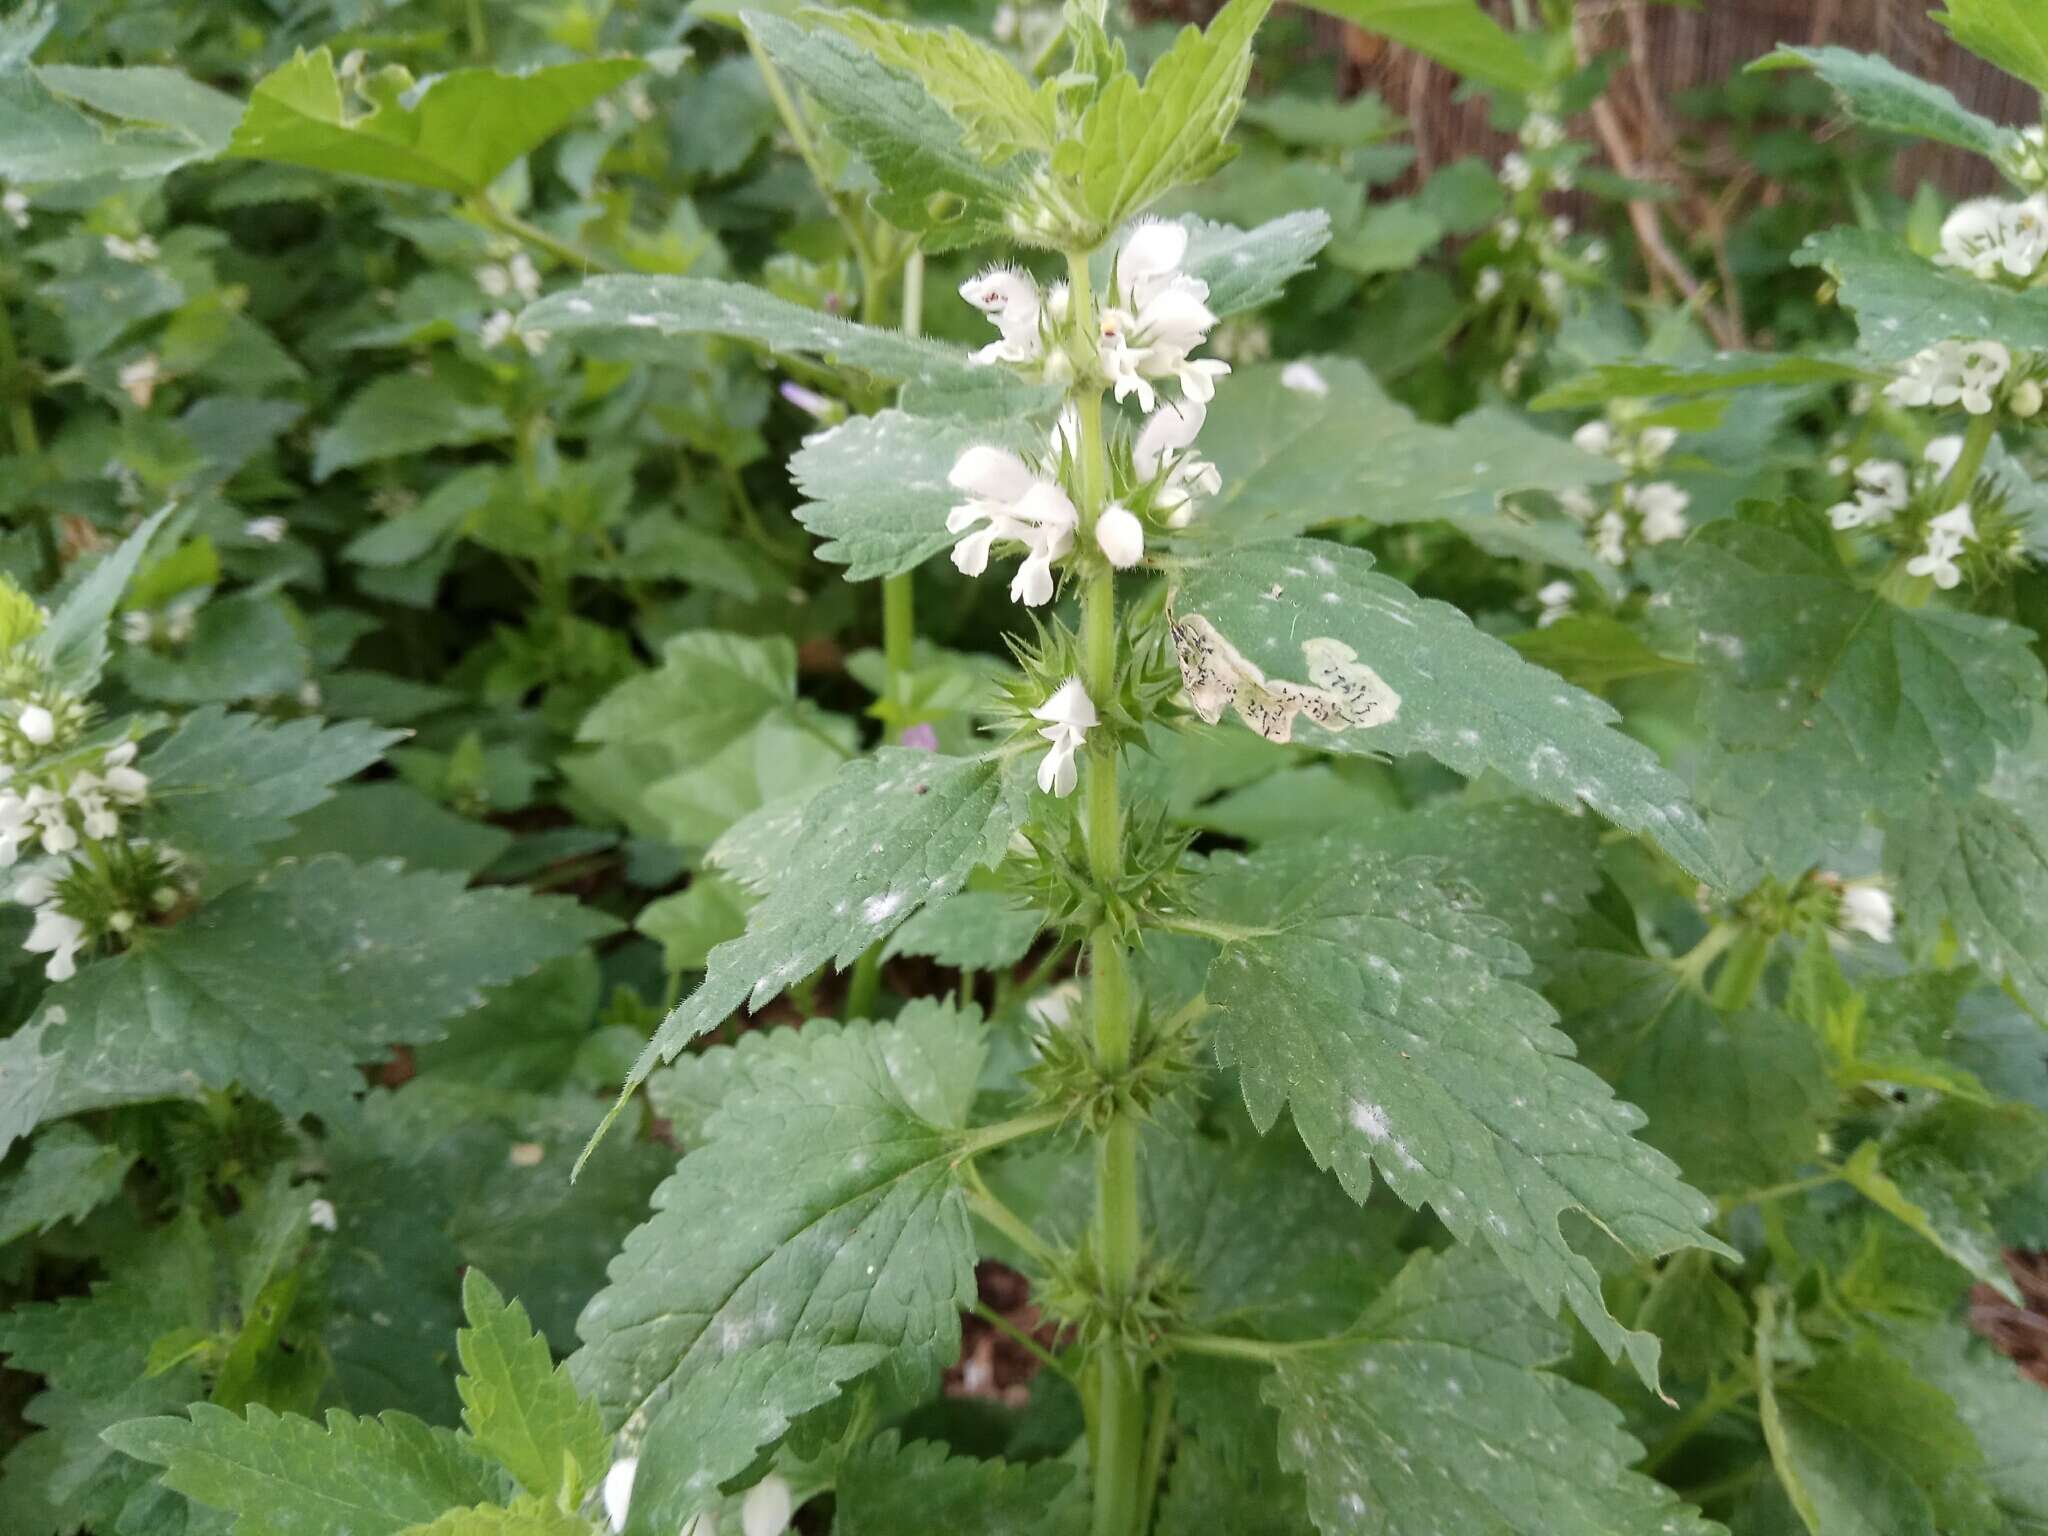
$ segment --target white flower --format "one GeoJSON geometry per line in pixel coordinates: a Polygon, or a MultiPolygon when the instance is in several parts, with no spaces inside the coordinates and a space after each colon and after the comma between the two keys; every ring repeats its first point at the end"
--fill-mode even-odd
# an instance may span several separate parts
{"type": "Polygon", "coordinates": [[[1518,152],[1510,151],[1502,159],[1499,175],[1500,182],[1511,191],[1520,191],[1530,187],[1533,176],[1532,167],[1526,157],[1518,152]]]}
{"type": "Polygon", "coordinates": [[[1604,263],[1608,257],[1609,249],[1605,240],[1595,237],[1586,244],[1582,253],[1582,258],[1587,264],[1596,266],[1604,263]]]}
{"type": "Polygon", "coordinates": [[[1989,340],[1969,343],[1943,342],[1923,350],[1908,361],[1904,372],[1885,386],[1885,396],[1896,404],[1909,407],[1963,405],[1970,414],[1983,415],[1993,410],[1995,390],[2011,369],[2011,352],[2001,344],[1989,340]]]}
{"type": "Polygon", "coordinates": [[[949,483],[970,498],[948,512],[947,532],[964,535],[953,549],[952,561],[963,574],[977,577],[985,571],[992,545],[999,539],[1023,543],[1028,553],[1009,589],[1012,599],[1034,607],[1048,602],[1053,594],[1052,564],[1070,549],[1079,514],[1064,490],[1056,482],[1039,475],[1017,455],[1007,450],[977,444],[961,454],[949,476],[949,483]]]}
{"type": "Polygon", "coordinates": [[[487,264],[476,269],[473,275],[480,289],[486,296],[497,299],[506,297],[511,290],[511,275],[505,267],[495,264],[487,264]]]}
{"type": "Polygon", "coordinates": [[[48,746],[55,737],[55,720],[50,710],[40,705],[31,704],[22,708],[16,720],[17,730],[31,743],[38,746],[48,746]]]}
{"type": "Polygon", "coordinates": [[[1142,483],[1155,485],[1152,506],[1170,528],[1186,527],[1197,511],[1197,497],[1219,494],[1222,480],[1216,467],[1193,450],[1195,440],[1206,420],[1206,406],[1200,401],[1185,399],[1177,403],[1166,403],[1148,417],[1131,450],[1134,472],[1142,483]]]}
{"type": "Polygon", "coordinates": [[[1611,565],[1620,566],[1626,562],[1626,522],[1620,511],[1610,510],[1601,515],[1594,525],[1593,552],[1596,558],[1611,565]]]}
{"type": "Polygon", "coordinates": [[[1689,527],[1684,513],[1689,505],[1689,494],[1670,482],[1652,482],[1641,486],[1629,485],[1623,492],[1624,502],[1639,515],[1638,531],[1645,544],[1655,544],[1683,537],[1689,527]]]}
{"type": "Polygon", "coordinates": [[[1038,360],[1045,348],[1040,322],[1043,308],[1039,287],[1029,273],[1019,269],[999,266],[987,269],[959,287],[961,297],[979,310],[998,328],[1001,339],[981,349],[975,356],[976,363],[1006,362],[1020,364],[1038,360]]]}
{"type": "Polygon", "coordinates": [[[1606,456],[1613,451],[1615,440],[1613,430],[1604,420],[1595,419],[1580,426],[1572,435],[1573,445],[1582,451],[1593,455],[1606,456]]]}
{"type": "Polygon", "coordinates": [[[1523,145],[1536,149],[1545,149],[1554,147],[1562,142],[1565,136],[1564,126],[1558,118],[1546,112],[1532,111],[1524,120],[1518,131],[1518,138],[1523,145]]]}
{"type": "Polygon", "coordinates": [[[538,298],[541,287],[541,280],[534,263],[523,250],[512,255],[505,269],[511,288],[529,303],[538,298]]]}
{"type": "Polygon", "coordinates": [[[1879,944],[1892,944],[1895,924],[1894,902],[1886,890],[1875,882],[1857,881],[1844,884],[1836,917],[1837,925],[1845,932],[1863,934],[1879,944]]]}
{"type": "Polygon", "coordinates": [[[17,230],[27,228],[29,223],[30,198],[18,189],[10,189],[0,196],[0,211],[17,230]]]}
{"type": "Polygon", "coordinates": [[[1640,467],[1649,468],[1659,463],[1675,444],[1679,435],[1676,429],[1668,426],[1651,426],[1643,429],[1637,438],[1636,461],[1640,467]]]}
{"type": "Polygon", "coordinates": [[[1994,280],[2002,274],[2020,278],[2032,277],[2048,254],[2048,219],[2035,203],[2009,203],[1994,197],[1972,199],[1959,205],[1943,223],[1940,234],[1941,249],[1934,259],[1937,265],[1961,268],[1982,280],[1994,280]]]}
{"type": "Polygon", "coordinates": [[[1553,241],[1560,245],[1569,240],[1574,232],[1575,226],[1569,216],[1560,214],[1551,219],[1550,234],[1553,241]]]}
{"type": "Polygon", "coordinates": [[[1178,270],[1189,240],[1185,226],[1167,221],[1143,220],[1133,226],[1116,255],[1108,299],[1099,316],[1099,359],[1119,402],[1135,393],[1143,410],[1152,412],[1158,403],[1152,380],[1175,378],[1185,398],[1205,402],[1213,397],[1216,379],[1230,371],[1229,364],[1214,359],[1192,360],[1191,353],[1204,343],[1217,318],[1207,305],[1208,284],[1178,270]]]}
{"type": "MultiPolygon", "coordinates": [[[[11,791],[0,791],[0,868],[11,867],[18,859],[21,847],[36,831],[31,808],[21,796],[11,791]]],[[[20,895],[17,887],[16,899],[34,906],[38,901],[20,895]]]]}
{"type": "Polygon", "coordinates": [[[1322,373],[1310,363],[1297,360],[1284,365],[1280,377],[1282,387],[1294,392],[1319,398],[1327,397],[1330,391],[1329,383],[1322,373]]]}
{"type": "Polygon", "coordinates": [[[308,1218],[310,1226],[332,1233],[338,1230],[338,1217],[336,1209],[332,1202],[324,1198],[315,1198],[309,1203],[308,1218]]]}
{"type": "Polygon", "coordinates": [[[1491,301],[1500,294],[1504,286],[1504,276],[1498,267],[1486,266],[1479,271],[1475,280],[1474,291],[1475,298],[1482,303],[1491,301]]]}
{"type": "Polygon", "coordinates": [[[1563,274],[1550,270],[1540,272],[1538,279],[1539,288],[1547,304],[1554,310],[1563,310],[1567,295],[1567,283],[1563,274]]]}
{"type": "Polygon", "coordinates": [[[25,798],[27,808],[34,818],[44,852],[55,855],[69,853],[79,845],[79,838],[69,819],[64,797],[48,787],[39,785],[31,788],[25,798]]]}
{"type": "Polygon", "coordinates": [[[742,1536],[781,1536],[788,1528],[794,1509],[793,1492],[788,1482],[779,1476],[771,1474],[747,1492],[742,1505],[742,1536]]]}
{"type": "Polygon", "coordinates": [[[1927,524],[1925,550],[1907,562],[1908,574],[1918,577],[1931,577],[1939,588],[1950,591],[1961,581],[1961,572],[1955,561],[1966,543],[1976,538],[1971,507],[1965,502],[1936,517],[1927,524]]]}
{"type": "Polygon", "coordinates": [[[74,777],[67,789],[67,796],[78,808],[86,836],[96,841],[105,841],[117,836],[119,831],[118,813],[111,806],[98,776],[90,772],[81,772],[74,777]]]}
{"type": "Polygon", "coordinates": [[[1560,490],[1555,494],[1561,509],[1581,524],[1588,522],[1597,515],[1600,509],[1591,494],[1584,488],[1574,487],[1560,490]]]}
{"type": "Polygon", "coordinates": [[[102,244],[106,254],[115,259],[132,264],[144,264],[154,261],[160,253],[155,241],[148,234],[141,234],[132,241],[112,234],[104,237],[102,244]]]}
{"type": "Polygon", "coordinates": [[[47,873],[35,872],[23,876],[16,884],[13,891],[13,899],[22,906],[39,907],[52,900],[56,889],[55,882],[47,873]]]}
{"type": "Polygon", "coordinates": [[[1523,232],[1523,226],[1519,218],[1510,215],[1501,219],[1496,226],[1496,234],[1498,242],[1503,248],[1510,248],[1518,243],[1523,232]]]}
{"type": "Polygon", "coordinates": [[[627,1457],[613,1464],[605,1475],[602,1486],[602,1501],[608,1522],[615,1533],[623,1531],[628,1516],[637,1468],[637,1457],[627,1457]]]}
{"type": "Polygon", "coordinates": [[[1948,434],[1934,438],[1929,442],[1923,452],[1924,461],[1933,468],[1938,478],[1944,481],[1951,474],[1960,458],[1965,439],[1961,434],[1948,434]]]}
{"type": "Polygon", "coordinates": [[[486,349],[496,349],[512,338],[515,325],[514,315],[507,309],[501,308],[491,313],[482,323],[479,330],[479,341],[486,349]]]}
{"type": "Polygon", "coordinates": [[[1856,466],[1855,479],[1857,486],[1853,499],[1835,504],[1827,510],[1832,527],[1844,531],[1890,520],[1893,514],[1909,503],[1908,471],[1902,463],[1886,460],[1868,460],[1856,466]]]}
{"type": "Polygon", "coordinates": [[[266,544],[276,544],[285,539],[289,526],[285,518],[275,515],[266,515],[246,520],[243,529],[244,536],[266,544]]]}
{"type": "Polygon", "coordinates": [[[1543,607],[1536,620],[1538,628],[1545,628],[1557,622],[1571,611],[1571,605],[1576,595],[1576,587],[1570,580],[1560,579],[1551,582],[1540,588],[1536,595],[1543,607]]]}
{"type": "Polygon", "coordinates": [[[1144,529],[1138,518],[1122,505],[1113,503],[1102,511],[1095,524],[1095,535],[1098,545],[1115,569],[1127,569],[1135,565],[1144,557],[1144,529]]]}
{"type": "Polygon", "coordinates": [[[1095,708],[1078,678],[1070,678],[1041,706],[1031,711],[1034,718],[1048,722],[1038,733],[1051,744],[1038,768],[1037,781],[1040,790],[1063,797],[1073,792],[1077,781],[1075,754],[1084,742],[1087,731],[1098,723],[1095,708]]]}
{"type": "Polygon", "coordinates": [[[154,391],[163,380],[160,360],[153,354],[146,354],[121,366],[117,372],[117,384],[138,408],[147,409],[152,402],[154,391]]]}
{"type": "Polygon", "coordinates": [[[76,975],[76,956],[85,944],[85,931],[82,923],[53,904],[43,906],[37,911],[35,921],[23,948],[26,952],[50,954],[45,967],[45,975],[48,980],[59,983],[76,975]]]}

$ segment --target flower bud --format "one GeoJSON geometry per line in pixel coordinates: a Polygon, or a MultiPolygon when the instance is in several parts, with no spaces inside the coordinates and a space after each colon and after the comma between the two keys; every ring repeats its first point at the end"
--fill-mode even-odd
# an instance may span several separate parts
{"type": "Polygon", "coordinates": [[[2013,414],[2023,419],[2031,418],[2040,412],[2044,401],[2044,392],[2042,386],[2037,380],[2029,378],[2022,381],[2012,392],[2008,403],[2013,414]]]}
{"type": "Polygon", "coordinates": [[[23,708],[17,718],[17,726],[23,736],[30,742],[38,746],[48,745],[54,739],[55,723],[52,712],[40,705],[30,705],[23,708]]]}
{"type": "Polygon", "coordinates": [[[742,1536],[783,1536],[789,1525],[793,1512],[793,1497],[790,1485],[780,1476],[771,1474],[747,1493],[742,1506],[742,1536]]]}
{"type": "Polygon", "coordinates": [[[1142,559],[1144,551],[1144,529],[1137,517],[1121,505],[1113,504],[1104,509],[1097,522],[1095,531],[1098,544],[1114,568],[1128,569],[1142,559]]]}

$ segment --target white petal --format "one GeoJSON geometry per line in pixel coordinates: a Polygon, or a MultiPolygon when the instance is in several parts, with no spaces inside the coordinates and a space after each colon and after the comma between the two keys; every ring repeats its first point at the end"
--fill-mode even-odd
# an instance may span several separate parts
{"type": "Polygon", "coordinates": [[[637,1457],[628,1457],[613,1464],[605,1476],[602,1491],[602,1499],[607,1518],[614,1532],[622,1532],[627,1520],[637,1468],[637,1457]]]}
{"type": "Polygon", "coordinates": [[[1137,564],[1143,557],[1145,540],[1143,526],[1134,514],[1120,505],[1112,505],[1104,509],[1097,521],[1095,531],[1097,543],[1114,568],[1127,569],[1137,564]]]}
{"type": "Polygon", "coordinates": [[[965,450],[957,459],[948,477],[949,483],[957,489],[987,500],[1008,504],[1018,501],[1037,483],[1037,477],[1018,455],[1008,450],[986,445],[975,445],[965,450]]]}
{"type": "Polygon", "coordinates": [[[742,1536],[781,1536],[788,1527],[794,1510],[792,1489],[781,1476],[771,1474],[747,1493],[742,1506],[742,1536]]]}

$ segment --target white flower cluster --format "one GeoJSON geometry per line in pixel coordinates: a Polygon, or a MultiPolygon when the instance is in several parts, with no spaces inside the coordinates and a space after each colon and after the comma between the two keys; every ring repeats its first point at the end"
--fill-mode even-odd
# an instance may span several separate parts
{"type": "MultiPolygon", "coordinates": [[[[1839,532],[1886,522],[1909,504],[1911,497],[1909,476],[1905,465],[1890,460],[1868,460],[1855,466],[1853,477],[1855,488],[1851,499],[1836,503],[1827,510],[1830,522],[1839,532]]],[[[1957,439],[1945,439],[1959,444],[1957,439]]]]}
{"type": "Polygon", "coordinates": [[[1958,205],[1943,223],[1935,264],[1956,268],[1985,281],[2032,278],[2048,257],[2048,195],[2038,194],[2020,203],[1993,197],[1976,198],[1958,205]]]}
{"type": "MultiPolygon", "coordinates": [[[[1893,943],[1896,916],[1893,899],[1883,885],[1874,880],[1840,881],[1839,900],[1834,921],[1836,927],[1844,934],[1860,934],[1880,944],[1893,943]]],[[[1824,874],[1822,880],[1834,882],[1839,878],[1824,874]]]]}
{"type": "Polygon", "coordinates": [[[1949,591],[1960,583],[1962,573],[1956,561],[1966,543],[1977,539],[1971,504],[1961,503],[1931,519],[1925,531],[1926,544],[1922,552],[1909,559],[1906,569],[1909,575],[1932,578],[1936,586],[1949,591]]]}
{"type": "Polygon", "coordinates": [[[1037,781],[1041,791],[1063,797],[1071,793],[1077,784],[1076,755],[1084,743],[1087,732],[1099,722],[1095,708],[1078,677],[1069,679],[1032,713],[1035,718],[1048,723],[1038,733],[1051,744],[1038,766],[1037,781]]]}
{"type": "MultiPolygon", "coordinates": [[[[1997,341],[1943,342],[1925,349],[1908,359],[1903,372],[1884,387],[1885,398],[1900,406],[1945,408],[1960,404],[1972,415],[1986,415],[1994,409],[1998,391],[2013,369],[2013,354],[1997,341]]],[[[2032,401],[2035,411],[2040,407],[2040,389],[2035,384],[2032,401]]]]}
{"type": "Polygon", "coordinates": [[[102,244],[106,254],[115,259],[130,264],[144,265],[155,261],[160,254],[159,247],[152,237],[145,233],[137,236],[132,240],[116,235],[108,235],[103,238],[102,244]]]}
{"type": "Polygon", "coordinates": [[[0,217],[4,217],[16,230],[26,230],[30,221],[31,202],[27,194],[16,188],[10,188],[0,195],[0,217]]]}
{"type": "MultiPolygon", "coordinates": [[[[1890,525],[1918,499],[1925,501],[1941,494],[1963,451],[1964,439],[1956,434],[1935,438],[1924,451],[1922,464],[1912,469],[1896,460],[1870,459],[1854,465],[1852,496],[1828,508],[1830,526],[1844,532],[1890,525]]],[[[1922,528],[1923,547],[1906,562],[1908,575],[1931,578],[1943,591],[1960,585],[1962,573],[1958,560],[1967,545],[1980,539],[1972,506],[1966,499],[1930,518],[1922,528]]],[[[1966,497],[1972,487],[1959,488],[1966,497]]]]}
{"type": "Polygon", "coordinates": [[[119,628],[122,639],[132,646],[148,645],[159,636],[172,646],[181,646],[191,639],[196,629],[196,618],[200,604],[194,600],[172,603],[160,615],[144,609],[129,610],[120,615],[119,628]]]}
{"type": "MultiPolygon", "coordinates": [[[[1688,530],[1689,493],[1669,481],[1632,479],[1622,483],[1604,509],[1586,489],[1565,490],[1557,499],[1566,512],[1588,528],[1594,556],[1603,562],[1618,567],[1627,562],[1631,542],[1652,545],[1682,538],[1688,530]]],[[[1635,476],[1653,472],[1676,443],[1678,432],[1667,426],[1634,427],[1597,419],[1581,426],[1573,435],[1573,444],[1584,452],[1611,459],[1635,476]]]]}
{"type": "MultiPolygon", "coordinates": [[[[795,1507],[794,1490],[784,1477],[771,1473],[748,1491],[741,1502],[741,1536],[782,1536],[790,1527],[795,1507]]],[[[637,1473],[638,1457],[627,1457],[611,1465],[602,1483],[601,1499],[609,1527],[613,1533],[623,1532],[627,1522],[637,1473]]],[[[677,1536],[718,1536],[720,1522],[716,1511],[704,1511],[684,1524],[677,1536]]]]}
{"type": "MultiPolygon", "coordinates": [[[[1179,224],[1145,220],[1134,227],[1117,254],[1098,344],[1099,367],[1119,401],[1134,395],[1148,415],[1132,446],[1133,500],[1168,528],[1185,527],[1202,500],[1221,491],[1220,474],[1194,449],[1217,378],[1230,371],[1227,363],[1190,357],[1216,321],[1206,305],[1207,284],[1178,270],[1189,236],[1179,224]],[[1181,399],[1161,400],[1154,383],[1168,378],[1180,384],[1181,399]]],[[[981,576],[997,543],[1022,546],[1026,555],[1010,585],[1011,599],[1036,608],[1050,601],[1055,590],[1054,565],[1071,552],[1082,519],[1060,476],[1078,448],[1079,426],[1070,412],[1054,428],[1048,457],[1036,465],[1010,449],[978,444],[959,454],[948,482],[966,498],[949,511],[946,530],[957,537],[951,560],[964,575],[981,576]]],[[[996,325],[1000,337],[975,355],[980,362],[1060,372],[1059,330],[1069,317],[1069,293],[1063,284],[1042,295],[1029,273],[1003,267],[985,272],[963,285],[960,293],[996,325]]],[[[1126,570],[1143,559],[1146,525],[1132,506],[1116,500],[1102,510],[1093,527],[1097,546],[1114,567],[1126,570]]]]}
{"type": "MultiPolygon", "coordinates": [[[[144,803],[149,779],[133,766],[137,748],[131,740],[102,753],[97,768],[77,767],[17,786],[12,768],[0,770],[0,868],[13,866],[30,846],[56,861],[25,874],[12,889],[15,901],[37,910],[25,950],[48,955],[44,973],[50,981],[64,981],[75,975],[77,955],[94,934],[86,921],[66,908],[59,890],[69,866],[77,861],[83,847],[113,842],[121,835],[121,812],[144,803]]],[[[53,716],[40,705],[29,705],[16,716],[16,728],[29,741],[45,744],[54,737],[53,716]]],[[[106,915],[107,930],[123,934],[134,927],[135,914],[117,908],[106,915]]],[[[179,898],[175,887],[166,886],[158,905],[170,906],[179,898]]]]}

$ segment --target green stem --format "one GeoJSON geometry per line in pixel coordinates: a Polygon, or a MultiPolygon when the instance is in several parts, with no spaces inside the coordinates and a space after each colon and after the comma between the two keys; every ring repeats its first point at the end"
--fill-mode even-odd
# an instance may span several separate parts
{"type": "Polygon", "coordinates": [[[1762,980],[1772,954],[1775,936],[1750,925],[1744,925],[1710,993],[1710,1000],[1716,1009],[1725,1012],[1736,1011],[1748,1005],[1762,980]]]}
{"type": "Polygon", "coordinates": [[[1996,433],[1997,414],[1995,410],[1972,418],[1966,433],[1962,450],[1949,474],[1943,481],[1937,494],[1938,510],[1943,510],[1968,499],[1996,433]]]}
{"type": "Polygon", "coordinates": [[[569,266],[588,272],[617,273],[620,268],[587,248],[559,238],[537,225],[497,205],[487,194],[480,193],[469,199],[469,205],[480,221],[500,232],[527,243],[569,266]]]}
{"type": "Polygon", "coordinates": [[[482,0],[467,0],[466,15],[468,38],[471,56],[479,63],[487,60],[489,51],[488,38],[482,0]]]}
{"type": "Polygon", "coordinates": [[[1142,1533],[1149,1529],[1173,1421],[1174,1379],[1170,1373],[1162,1370],[1154,1378],[1148,1410],[1150,1420],[1139,1484],[1140,1505],[1134,1531],[1142,1533]]]}
{"type": "Polygon", "coordinates": [[[1703,987],[1705,975],[1712,964],[1735,940],[1742,929],[1742,924],[1734,921],[1722,921],[1716,923],[1693,948],[1673,962],[1674,968],[1680,976],[1696,987],[1703,987]]]}
{"type": "Polygon", "coordinates": [[[1028,1352],[1044,1367],[1065,1379],[1072,1380],[1072,1370],[1029,1334],[985,1303],[976,1301],[973,1312],[1028,1352]]]}
{"type": "MultiPolygon", "coordinates": [[[[911,724],[911,694],[916,628],[914,593],[911,573],[905,572],[883,578],[883,629],[889,728],[899,732],[911,724]]],[[[921,330],[924,259],[922,251],[912,251],[903,270],[902,328],[905,335],[916,336],[921,330]]]]}
{"type": "Polygon", "coordinates": [[[858,957],[850,977],[843,1012],[846,1019],[872,1019],[880,996],[881,943],[871,946],[858,957]]]}
{"type": "MultiPolygon", "coordinates": [[[[1116,696],[1116,598],[1113,572],[1104,560],[1092,559],[1094,529],[1108,496],[1108,459],[1099,376],[1083,373],[1072,396],[1079,420],[1082,563],[1087,571],[1082,592],[1081,661],[1083,686],[1101,713],[1116,696]]],[[[1134,1536],[1144,1498],[1140,1488],[1146,1436],[1142,1364],[1122,1347],[1111,1346],[1094,1361],[1095,1408],[1093,1529],[1096,1536],[1134,1536]]],[[[1101,1132],[1097,1147],[1097,1193],[1093,1235],[1106,1303],[1119,1309],[1136,1295],[1143,1247],[1138,1205],[1138,1124],[1127,1114],[1117,1114],[1101,1132]]],[[[1115,923],[1104,920],[1090,936],[1090,991],[1096,1056],[1105,1075],[1118,1075],[1130,1064],[1132,1031],[1127,958],[1115,923]]],[[[1089,742],[1084,783],[1084,823],[1091,874],[1101,892],[1114,892],[1122,879],[1122,837],[1115,742],[1105,730],[1089,742]]],[[[1091,354],[1096,323],[1087,253],[1068,253],[1072,321],[1084,355],[1091,354]]]]}

